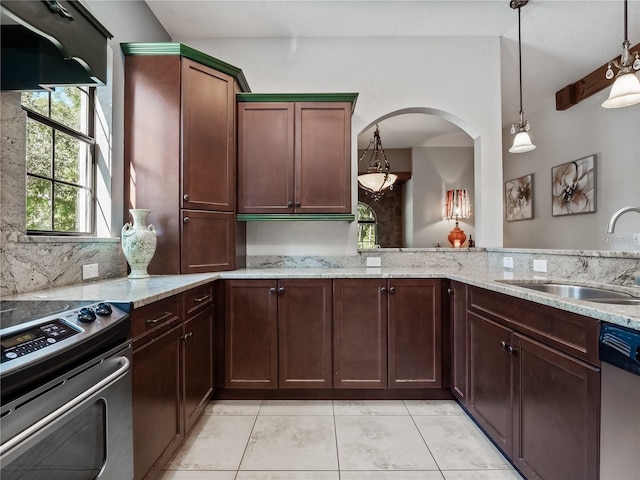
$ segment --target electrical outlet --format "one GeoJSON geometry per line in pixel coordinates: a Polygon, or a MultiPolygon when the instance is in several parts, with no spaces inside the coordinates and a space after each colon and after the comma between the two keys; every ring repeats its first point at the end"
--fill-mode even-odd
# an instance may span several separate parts
{"type": "Polygon", "coordinates": [[[86,280],[98,277],[99,273],[99,264],[95,263],[96,264],[87,264],[82,266],[82,276],[83,280],[86,280]]]}
{"type": "Polygon", "coordinates": [[[547,262],[546,260],[538,259],[534,259],[533,262],[533,271],[536,272],[547,272],[547,262]]]}
{"type": "Polygon", "coordinates": [[[367,267],[381,267],[381,257],[367,257],[366,262],[367,267]]]}
{"type": "Polygon", "coordinates": [[[638,246],[640,246],[640,233],[634,233],[633,236],[633,245],[638,246]]]}
{"type": "Polygon", "coordinates": [[[503,257],[503,267],[506,268],[513,268],[513,258],[511,257],[503,257]]]}

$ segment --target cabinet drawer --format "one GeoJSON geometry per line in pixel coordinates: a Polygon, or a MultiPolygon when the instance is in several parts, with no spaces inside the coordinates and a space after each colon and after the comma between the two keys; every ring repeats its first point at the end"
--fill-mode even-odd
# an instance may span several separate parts
{"type": "Polygon", "coordinates": [[[212,305],[212,288],[211,283],[203,286],[197,287],[185,292],[184,296],[185,300],[185,318],[187,319],[192,316],[196,312],[212,305]]]}
{"type": "Polygon", "coordinates": [[[173,296],[136,309],[132,313],[132,336],[135,344],[141,344],[144,340],[168,330],[180,321],[180,296],[173,296]]]}
{"type": "Polygon", "coordinates": [[[497,321],[548,345],[599,367],[599,338],[600,321],[548,306],[475,287],[470,287],[468,295],[469,310],[497,321]]]}

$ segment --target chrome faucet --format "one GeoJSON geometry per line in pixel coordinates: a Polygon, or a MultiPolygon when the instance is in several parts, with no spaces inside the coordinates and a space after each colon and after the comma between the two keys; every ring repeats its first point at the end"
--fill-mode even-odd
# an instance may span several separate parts
{"type": "Polygon", "coordinates": [[[635,212],[640,213],[640,207],[636,207],[628,206],[629,207],[624,207],[614,213],[609,221],[607,229],[608,234],[614,233],[615,225],[619,217],[626,213],[631,211],[635,212]]]}

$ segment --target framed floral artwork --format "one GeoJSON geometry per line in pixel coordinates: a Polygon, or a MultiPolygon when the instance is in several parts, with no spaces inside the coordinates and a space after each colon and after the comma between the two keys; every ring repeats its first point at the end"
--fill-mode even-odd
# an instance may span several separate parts
{"type": "Polygon", "coordinates": [[[524,176],[505,182],[505,209],[506,221],[513,221],[533,219],[533,174],[529,174],[524,176]]]}
{"type": "Polygon", "coordinates": [[[596,212],[596,154],[556,166],[552,168],[552,216],[570,215],[596,212]]]}

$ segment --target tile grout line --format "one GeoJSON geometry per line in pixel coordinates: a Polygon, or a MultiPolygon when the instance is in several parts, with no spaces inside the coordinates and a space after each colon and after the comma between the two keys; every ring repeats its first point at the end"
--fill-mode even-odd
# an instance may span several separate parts
{"type": "Polygon", "coordinates": [[[338,442],[338,437],[336,421],[335,408],[335,401],[331,399],[333,417],[334,431],[335,438],[336,454],[337,463],[338,471],[338,480],[341,480],[341,475],[340,460],[338,442]]]}
{"type": "Polygon", "coordinates": [[[262,408],[263,402],[263,400],[260,400],[260,406],[257,413],[256,414],[252,428],[247,439],[246,445],[237,468],[236,473],[234,480],[237,480],[240,470],[241,465],[247,450],[250,440],[262,408]]]}
{"type": "Polygon", "coordinates": [[[440,474],[443,479],[445,478],[441,468],[438,462],[432,452],[420,429],[415,421],[414,416],[406,405],[405,400],[403,400],[403,403],[407,409],[412,422],[417,430],[426,447],[434,462],[437,467],[440,474]]]}

